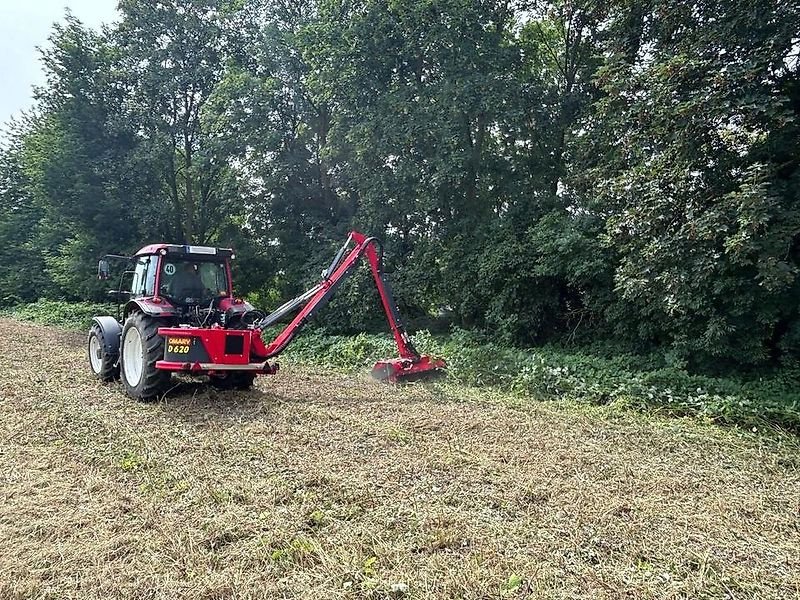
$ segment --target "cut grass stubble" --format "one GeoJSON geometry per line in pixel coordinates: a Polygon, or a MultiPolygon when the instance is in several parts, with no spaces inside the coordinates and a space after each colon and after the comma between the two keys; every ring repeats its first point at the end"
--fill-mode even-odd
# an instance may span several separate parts
{"type": "Polygon", "coordinates": [[[376,384],[367,378],[283,364],[277,376],[260,379],[252,393],[224,393],[186,382],[160,403],[139,404],[124,396],[120,386],[98,384],[88,375],[81,334],[3,319],[0,362],[0,597],[260,598],[264,597],[351,598],[621,597],[648,598],[696,597],[785,598],[800,595],[800,488],[797,438],[781,435],[763,436],[615,408],[524,402],[510,396],[442,383],[399,387],[376,384]]]}

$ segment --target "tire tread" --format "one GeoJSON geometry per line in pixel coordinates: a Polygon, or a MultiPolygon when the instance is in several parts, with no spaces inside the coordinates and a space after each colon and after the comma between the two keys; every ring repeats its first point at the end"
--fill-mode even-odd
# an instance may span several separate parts
{"type": "Polygon", "coordinates": [[[164,355],[164,339],[156,332],[161,325],[158,320],[141,312],[135,312],[129,316],[125,323],[122,334],[121,353],[124,346],[124,341],[126,333],[130,328],[135,327],[139,330],[144,350],[144,360],[142,378],[138,385],[134,387],[129,385],[124,375],[124,369],[122,369],[122,378],[125,388],[129,395],[140,400],[152,400],[164,394],[170,381],[171,373],[156,368],[156,362],[162,359],[164,355]]]}

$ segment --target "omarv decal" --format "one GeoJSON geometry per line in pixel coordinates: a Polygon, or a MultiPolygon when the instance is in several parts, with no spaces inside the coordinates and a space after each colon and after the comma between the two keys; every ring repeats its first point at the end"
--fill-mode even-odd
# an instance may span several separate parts
{"type": "Polygon", "coordinates": [[[167,340],[167,352],[177,354],[188,354],[192,344],[192,338],[181,338],[169,337],[167,340]]]}

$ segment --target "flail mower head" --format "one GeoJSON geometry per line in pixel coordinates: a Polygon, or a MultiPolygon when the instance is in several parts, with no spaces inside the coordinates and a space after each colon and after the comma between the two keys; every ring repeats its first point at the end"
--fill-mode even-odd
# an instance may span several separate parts
{"type": "Polygon", "coordinates": [[[377,362],[370,373],[374,378],[380,381],[387,381],[393,383],[426,380],[439,377],[444,375],[445,364],[444,360],[425,356],[414,359],[400,358],[382,360],[377,362]]]}

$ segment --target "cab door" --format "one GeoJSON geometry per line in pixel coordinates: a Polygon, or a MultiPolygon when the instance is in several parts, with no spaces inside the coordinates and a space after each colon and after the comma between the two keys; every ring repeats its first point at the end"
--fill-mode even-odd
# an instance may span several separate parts
{"type": "Polygon", "coordinates": [[[158,256],[142,256],[137,258],[134,266],[133,278],[131,286],[131,297],[134,298],[154,296],[155,292],[155,281],[157,269],[158,256]]]}

